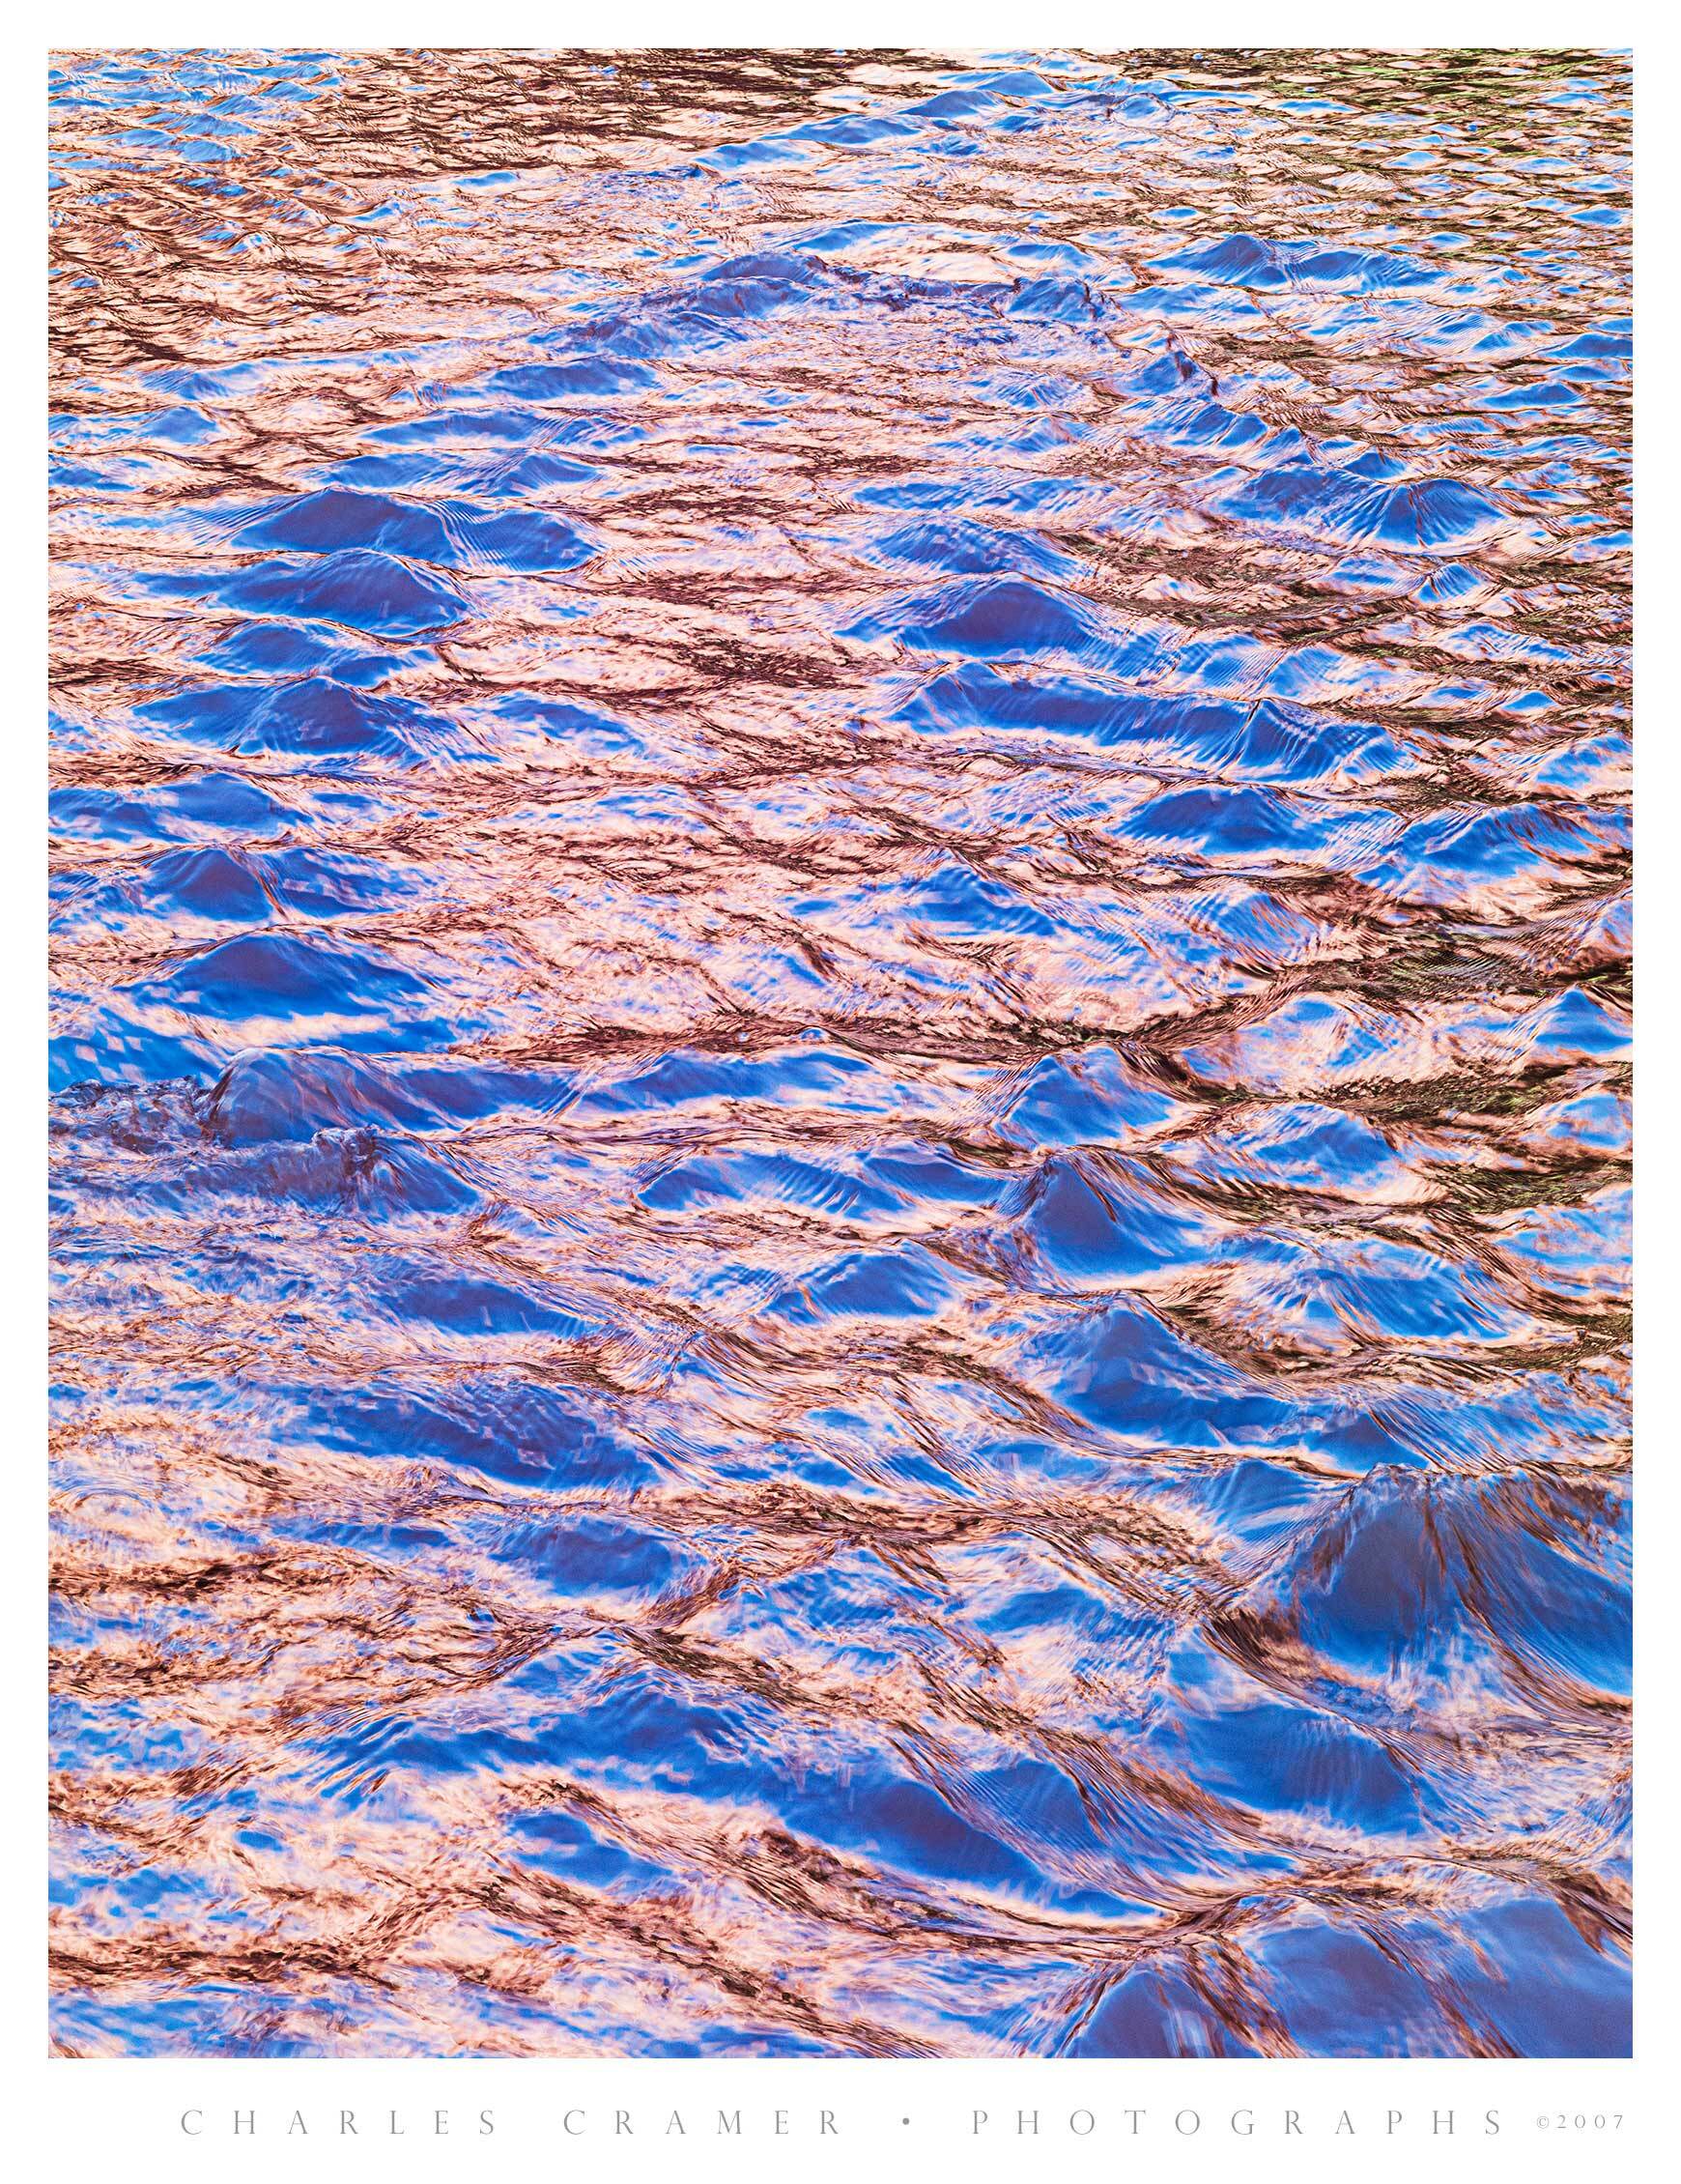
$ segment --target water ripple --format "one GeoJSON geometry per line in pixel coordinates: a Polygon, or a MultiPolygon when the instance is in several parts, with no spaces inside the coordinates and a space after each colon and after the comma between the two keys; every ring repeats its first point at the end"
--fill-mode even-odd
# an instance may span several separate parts
{"type": "Polygon", "coordinates": [[[1628,2048],[1628,69],[1602,54],[446,53],[62,54],[54,80],[54,2039],[67,2054],[1617,2055],[1628,2048]]]}

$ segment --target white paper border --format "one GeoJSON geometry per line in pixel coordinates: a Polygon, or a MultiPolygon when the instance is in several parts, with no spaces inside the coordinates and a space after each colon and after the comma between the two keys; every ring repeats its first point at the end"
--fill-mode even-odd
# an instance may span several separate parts
{"type": "Polygon", "coordinates": [[[0,1329],[13,1430],[0,1608],[4,1886],[0,1922],[0,2148],[24,2179],[403,2177],[859,2179],[1208,2177],[1621,2177],[1667,2154],[1676,2101],[1675,1836],[1681,1829],[1677,1763],[1677,1520],[1673,1320],[1681,1290],[1667,1249],[1677,1231],[1681,1035],[1671,967],[1680,959],[1681,769],[1669,639],[1681,613],[1675,538],[1678,143],[1676,37],[1658,8],[1476,4],[1058,6],[872,0],[805,7],[617,0],[612,8],[363,0],[276,6],[66,3],[4,31],[7,312],[0,353],[8,444],[0,547],[8,664],[0,934],[7,1039],[0,1078],[8,1242],[0,1266],[0,1329]],[[43,1821],[45,1424],[44,893],[45,64],[48,48],[94,46],[901,46],[945,51],[1204,46],[1605,46],[1635,49],[1637,131],[1637,927],[1641,973],[1637,1020],[1637,1849],[1636,2058],[1633,2062],[886,2060],[65,2060],[47,2055],[43,1821]],[[741,2112],[741,2136],[719,2131],[719,2112],[741,2112]],[[1599,2113],[1623,2115],[1620,2132],[1591,2128],[1599,2113]]]}

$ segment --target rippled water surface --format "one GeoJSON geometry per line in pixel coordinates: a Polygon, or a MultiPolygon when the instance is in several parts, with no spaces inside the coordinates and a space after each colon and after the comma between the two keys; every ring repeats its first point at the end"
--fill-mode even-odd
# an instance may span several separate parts
{"type": "Polygon", "coordinates": [[[1627,1156],[1627,65],[1594,55],[278,53],[61,55],[55,73],[55,2038],[68,2053],[1620,2054],[1628,2038],[1627,1156]]]}

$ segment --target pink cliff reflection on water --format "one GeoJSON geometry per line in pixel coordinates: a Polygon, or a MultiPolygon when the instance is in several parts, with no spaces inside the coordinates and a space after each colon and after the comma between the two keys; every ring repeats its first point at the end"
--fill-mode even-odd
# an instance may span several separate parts
{"type": "Polygon", "coordinates": [[[53,72],[54,2041],[65,2054],[1575,2055],[1628,2051],[1628,67],[1579,53],[62,54],[53,72]]]}

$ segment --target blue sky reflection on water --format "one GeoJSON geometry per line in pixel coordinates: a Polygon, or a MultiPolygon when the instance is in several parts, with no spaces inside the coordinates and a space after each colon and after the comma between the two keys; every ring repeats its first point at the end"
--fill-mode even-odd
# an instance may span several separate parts
{"type": "Polygon", "coordinates": [[[70,2055],[1618,2055],[1629,2047],[1628,1027],[1629,75],[1622,58],[1582,54],[61,54],[53,71],[54,2041],[70,2055]]]}

